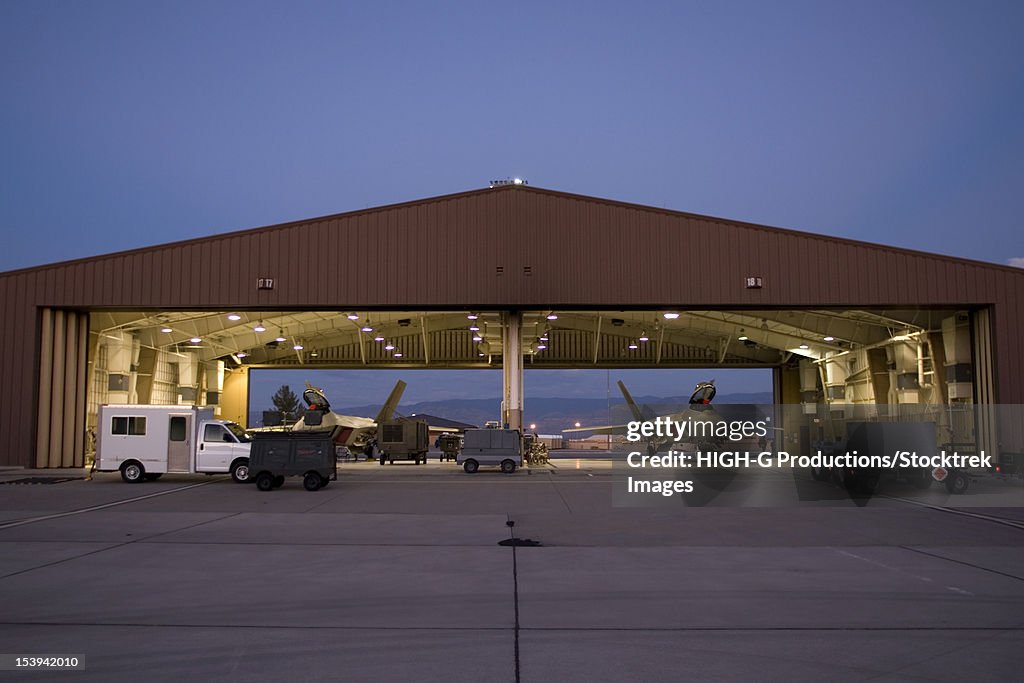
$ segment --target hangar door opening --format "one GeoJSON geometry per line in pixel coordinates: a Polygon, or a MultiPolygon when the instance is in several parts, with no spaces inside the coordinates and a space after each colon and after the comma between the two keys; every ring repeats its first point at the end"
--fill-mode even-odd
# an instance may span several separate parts
{"type": "Polygon", "coordinates": [[[37,468],[83,467],[86,449],[86,396],[88,384],[88,369],[87,352],[89,341],[89,314],[73,311],[45,308],[40,313],[40,330],[39,381],[37,393],[36,455],[35,460],[37,468]]]}

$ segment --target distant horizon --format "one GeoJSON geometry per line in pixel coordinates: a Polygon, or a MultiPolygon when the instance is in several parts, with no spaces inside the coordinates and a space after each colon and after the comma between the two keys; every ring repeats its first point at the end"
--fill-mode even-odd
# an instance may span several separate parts
{"type": "MultiPolygon", "coordinates": [[[[502,393],[500,368],[493,370],[453,370],[423,369],[385,370],[291,370],[254,368],[250,371],[249,412],[272,409],[271,396],[283,385],[287,385],[300,397],[306,381],[323,390],[333,407],[382,404],[398,379],[405,380],[407,386],[399,405],[459,399],[500,400],[502,393]]],[[[527,369],[524,373],[524,402],[534,399],[622,399],[616,383],[620,379],[634,396],[665,398],[689,395],[698,382],[714,379],[720,395],[769,392],[773,391],[771,370],[726,368],[704,369],[659,368],[655,369],[588,369],[554,370],[527,369]]]]}

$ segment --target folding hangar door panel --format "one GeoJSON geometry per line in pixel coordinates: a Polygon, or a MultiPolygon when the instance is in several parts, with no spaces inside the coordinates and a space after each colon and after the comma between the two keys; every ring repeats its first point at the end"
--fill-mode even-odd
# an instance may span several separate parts
{"type": "Polygon", "coordinates": [[[86,429],[87,354],[89,329],[89,314],[75,311],[46,308],[41,311],[41,323],[35,464],[38,468],[84,467],[86,429]]]}

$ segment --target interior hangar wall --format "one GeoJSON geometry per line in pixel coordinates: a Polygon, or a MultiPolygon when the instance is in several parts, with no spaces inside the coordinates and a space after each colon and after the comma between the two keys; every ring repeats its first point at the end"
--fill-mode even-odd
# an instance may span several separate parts
{"type": "Polygon", "coordinates": [[[0,357],[0,464],[35,465],[43,310],[84,311],[103,309],[160,310],[399,308],[748,308],[933,306],[947,305],[971,309],[991,305],[996,401],[1024,404],[1024,271],[922,253],[525,187],[512,186],[448,196],[0,274],[0,311],[13,332],[0,357]],[[761,277],[761,289],[746,288],[746,277],[761,277]],[[273,289],[258,289],[260,279],[273,278],[273,289]]]}

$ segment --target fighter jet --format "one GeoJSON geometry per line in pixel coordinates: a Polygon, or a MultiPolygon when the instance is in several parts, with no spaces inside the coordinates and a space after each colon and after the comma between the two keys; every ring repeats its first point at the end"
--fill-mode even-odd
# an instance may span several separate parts
{"type": "Polygon", "coordinates": [[[399,379],[375,418],[345,415],[331,411],[329,402],[322,389],[314,387],[308,382],[302,396],[308,407],[306,414],[292,426],[292,431],[332,430],[332,437],[337,444],[345,446],[354,451],[359,450],[365,451],[372,447],[371,443],[375,437],[378,423],[391,420],[407,384],[399,379]]]}
{"type": "MultiPolygon", "coordinates": [[[[659,418],[676,422],[714,422],[721,419],[710,405],[717,391],[713,380],[698,383],[689,399],[689,404],[686,410],[666,416],[656,416],[649,406],[638,406],[623,382],[619,380],[617,384],[635,420],[639,422],[653,421],[659,418]]],[[[625,435],[628,431],[628,425],[609,425],[605,426],[585,427],[562,430],[566,432],[587,432],[595,434],[606,434],[625,435]]],[[[673,446],[678,447],[679,443],[671,437],[645,437],[648,454],[653,454],[673,446]]],[[[693,443],[700,449],[716,447],[722,440],[714,436],[700,436],[693,439],[693,443]]]]}

